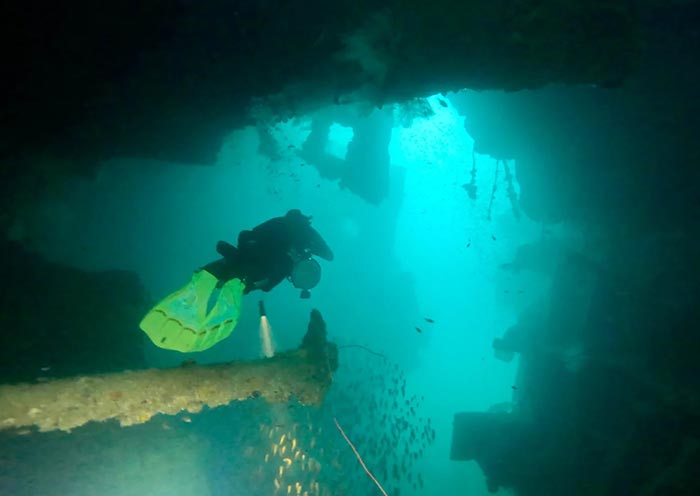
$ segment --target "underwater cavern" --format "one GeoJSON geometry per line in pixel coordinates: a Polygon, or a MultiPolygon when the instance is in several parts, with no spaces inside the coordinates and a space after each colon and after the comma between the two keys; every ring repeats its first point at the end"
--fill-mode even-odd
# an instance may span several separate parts
{"type": "Polygon", "coordinates": [[[700,121],[700,4],[687,0],[446,0],[310,1],[250,0],[29,3],[9,0],[0,19],[4,35],[0,151],[0,281],[0,495],[392,496],[513,494],[519,496],[700,495],[700,121]]]}

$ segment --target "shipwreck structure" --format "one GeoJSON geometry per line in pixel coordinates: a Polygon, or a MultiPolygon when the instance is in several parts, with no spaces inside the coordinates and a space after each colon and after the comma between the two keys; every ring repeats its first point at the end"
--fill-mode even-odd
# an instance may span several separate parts
{"type": "Polygon", "coordinates": [[[295,350],[278,353],[273,358],[212,365],[200,365],[185,363],[180,367],[168,369],[152,369],[65,378],[30,384],[0,385],[0,429],[36,427],[41,431],[63,430],[68,431],[91,421],[118,420],[122,427],[146,422],[158,414],[174,415],[182,411],[196,413],[206,406],[211,408],[246,399],[261,397],[272,403],[286,402],[293,399],[305,405],[320,405],[332,382],[332,373],[338,366],[336,345],[327,342],[325,323],[319,311],[312,310],[307,332],[300,347],[295,350]]]}

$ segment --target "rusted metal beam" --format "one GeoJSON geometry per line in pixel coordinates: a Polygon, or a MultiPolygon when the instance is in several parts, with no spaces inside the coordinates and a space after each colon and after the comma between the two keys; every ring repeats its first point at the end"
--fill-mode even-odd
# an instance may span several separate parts
{"type": "Polygon", "coordinates": [[[41,431],[63,430],[69,431],[88,422],[115,419],[123,426],[145,423],[157,414],[174,415],[182,411],[197,413],[205,406],[212,408],[232,402],[261,397],[272,403],[284,402],[294,399],[305,405],[319,405],[332,383],[331,372],[337,368],[337,347],[326,341],[325,324],[319,312],[313,309],[308,330],[299,349],[276,354],[273,358],[212,365],[185,364],[181,367],[166,369],[152,369],[58,379],[35,384],[0,385],[0,429],[36,427],[41,431]]]}

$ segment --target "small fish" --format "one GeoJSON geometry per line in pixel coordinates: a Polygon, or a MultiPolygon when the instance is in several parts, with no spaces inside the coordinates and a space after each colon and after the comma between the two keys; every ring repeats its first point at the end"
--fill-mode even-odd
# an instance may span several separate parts
{"type": "Polygon", "coordinates": [[[514,390],[517,390],[518,388],[518,387],[514,385],[510,387],[514,390]]]}
{"type": "Polygon", "coordinates": [[[418,327],[415,327],[415,329],[418,333],[422,333],[422,329],[418,327]]]}
{"type": "Polygon", "coordinates": [[[193,359],[186,359],[181,362],[181,367],[190,367],[196,365],[196,361],[193,359]]]}
{"type": "Polygon", "coordinates": [[[429,323],[431,323],[431,324],[435,322],[432,318],[425,317],[424,320],[429,323]]]}
{"type": "Polygon", "coordinates": [[[192,421],[191,417],[186,415],[182,417],[182,421],[186,423],[191,423],[192,421]]]}
{"type": "Polygon", "coordinates": [[[442,99],[438,99],[438,101],[441,106],[446,108],[448,106],[446,102],[442,99]]]}
{"type": "Polygon", "coordinates": [[[496,239],[495,235],[491,235],[492,240],[495,241],[496,241],[496,239]]]}
{"type": "Polygon", "coordinates": [[[471,241],[468,241],[466,245],[466,248],[469,248],[471,245],[471,241]]]}
{"type": "Polygon", "coordinates": [[[43,368],[42,366],[40,370],[43,372],[47,372],[52,369],[51,368],[50,366],[44,366],[43,368]]]}

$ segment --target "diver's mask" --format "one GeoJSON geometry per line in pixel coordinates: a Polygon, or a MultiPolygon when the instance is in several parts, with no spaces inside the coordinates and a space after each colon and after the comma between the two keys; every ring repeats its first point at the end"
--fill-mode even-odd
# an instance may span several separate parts
{"type": "Polygon", "coordinates": [[[306,299],[310,297],[310,289],[314,288],[320,281],[321,277],[321,265],[307,252],[302,253],[291,253],[294,263],[293,268],[289,279],[295,288],[302,290],[300,297],[306,299]]]}

